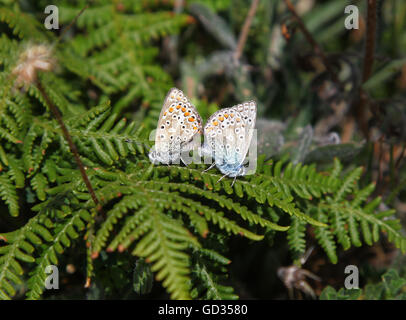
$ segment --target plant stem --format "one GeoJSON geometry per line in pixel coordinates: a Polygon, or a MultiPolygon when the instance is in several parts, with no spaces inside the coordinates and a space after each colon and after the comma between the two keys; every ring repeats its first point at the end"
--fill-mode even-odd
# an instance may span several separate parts
{"type": "Polygon", "coordinates": [[[242,54],[248,35],[249,30],[252,23],[253,18],[256,12],[259,2],[259,0],[252,0],[250,8],[246,18],[243,25],[238,41],[234,56],[236,60],[239,60],[242,54]]]}
{"type": "Polygon", "coordinates": [[[84,182],[96,206],[97,211],[101,211],[101,206],[99,201],[95,193],[79,155],[77,148],[73,141],[69,132],[63,121],[60,113],[56,106],[51,101],[46,92],[39,79],[37,79],[36,85],[41,94],[49,107],[54,116],[58,122],[61,128],[65,138],[67,141],[71,151],[73,154],[75,159],[78,166],[84,182]]]}
{"type": "Polygon", "coordinates": [[[363,76],[362,80],[364,84],[369,78],[372,72],[373,65],[374,61],[374,57],[376,41],[377,14],[377,0],[367,0],[368,4],[367,17],[367,30],[366,39],[364,60],[363,71],[363,76]]]}
{"type": "Polygon", "coordinates": [[[56,42],[57,43],[61,40],[67,31],[75,24],[77,20],[80,16],[89,6],[89,4],[85,4],[87,5],[81,9],[81,10],[71,22],[61,33],[56,42]]]}
{"type": "MultiPolygon", "coordinates": [[[[372,73],[373,67],[375,50],[376,40],[377,14],[377,0],[367,0],[368,9],[367,10],[367,24],[365,48],[364,58],[363,63],[363,67],[362,84],[366,82],[370,77],[372,73]]],[[[359,93],[359,98],[355,106],[355,112],[358,124],[365,137],[369,140],[368,116],[368,112],[367,108],[369,104],[368,97],[364,90],[360,86],[359,93]]]]}
{"type": "Polygon", "coordinates": [[[288,9],[294,17],[298,23],[298,25],[300,29],[309,43],[310,43],[313,48],[314,52],[319,56],[328,72],[329,72],[334,82],[341,87],[341,84],[338,78],[336,73],[328,60],[327,56],[326,56],[321,48],[317,42],[313,37],[298,14],[297,14],[296,10],[294,6],[291,2],[290,0],[284,0],[285,3],[288,9]]]}

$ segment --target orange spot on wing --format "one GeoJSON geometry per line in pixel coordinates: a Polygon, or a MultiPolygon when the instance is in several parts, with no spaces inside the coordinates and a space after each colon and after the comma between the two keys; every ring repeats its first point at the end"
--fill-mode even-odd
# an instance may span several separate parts
{"type": "Polygon", "coordinates": [[[193,127],[193,130],[197,130],[197,127],[193,127]]]}
{"type": "Polygon", "coordinates": [[[239,118],[237,118],[236,121],[239,122],[242,120],[239,118]]]}
{"type": "Polygon", "coordinates": [[[230,115],[226,114],[223,116],[227,119],[229,116],[230,115]]]}
{"type": "Polygon", "coordinates": [[[224,121],[224,117],[219,117],[219,119],[222,123],[224,121]]]}
{"type": "Polygon", "coordinates": [[[167,112],[164,112],[164,116],[168,115],[167,114],[167,112]]]}
{"type": "Polygon", "coordinates": [[[185,111],[184,116],[189,116],[191,114],[188,112],[186,112],[185,111]]]}
{"type": "Polygon", "coordinates": [[[189,118],[188,119],[189,122],[194,122],[195,120],[195,119],[191,117],[189,118]]]}
{"type": "Polygon", "coordinates": [[[184,106],[181,110],[183,113],[186,112],[186,108],[184,106]]]}
{"type": "Polygon", "coordinates": [[[232,117],[234,117],[234,114],[232,113],[229,115],[232,117]]]}
{"type": "Polygon", "coordinates": [[[172,108],[171,106],[169,109],[169,112],[173,112],[174,110],[173,106],[172,108]]]}
{"type": "Polygon", "coordinates": [[[176,108],[176,109],[180,109],[181,107],[181,105],[177,105],[176,108]]]}
{"type": "Polygon", "coordinates": [[[213,125],[217,126],[218,124],[218,122],[217,121],[213,121],[213,125]]]}

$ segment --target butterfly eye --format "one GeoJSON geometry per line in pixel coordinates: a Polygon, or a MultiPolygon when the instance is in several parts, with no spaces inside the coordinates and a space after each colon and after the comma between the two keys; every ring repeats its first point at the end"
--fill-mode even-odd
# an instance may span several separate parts
{"type": "Polygon", "coordinates": [[[170,121],[169,120],[165,122],[167,123],[165,124],[170,125],[170,121]]]}
{"type": "Polygon", "coordinates": [[[165,129],[165,126],[163,125],[162,124],[161,129],[165,129]]]}

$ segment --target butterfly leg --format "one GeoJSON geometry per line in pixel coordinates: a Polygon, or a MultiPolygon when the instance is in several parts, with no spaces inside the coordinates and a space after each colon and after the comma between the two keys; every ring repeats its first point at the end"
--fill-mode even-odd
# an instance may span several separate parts
{"type": "Polygon", "coordinates": [[[232,184],[231,185],[232,188],[236,180],[237,176],[238,175],[236,175],[233,180],[232,184]]]}
{"type": "Polygon", "coordinates": [[[226,174],[222,176],[217,182],[217,183],[221,181],[224,177],[228,176],[228,174],[226,174]]]}
{"type": "Polygon", "coordinates": [[[216,165],[214,161],[210,166],[210,167],[204,170],[203,172],[207,172],[208,171],[216,165]]]}

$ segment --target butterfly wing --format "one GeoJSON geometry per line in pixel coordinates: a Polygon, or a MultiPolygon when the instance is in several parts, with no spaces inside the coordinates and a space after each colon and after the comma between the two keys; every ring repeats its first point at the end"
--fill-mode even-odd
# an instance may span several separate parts
{"type": "Polygon", "coordinates": [[[245,133],[242,139],[240,134],[238,137],[238,141],[242,144],[241,148],[243,157],[240,163],[241,164],[244,160],[246,156],[250,146],[256,122],[257,106],[255,101],[249,101],[237,106],[237,108],[240,113],[243,120],[245,124],[245,133]]]}
{"type": "Polygon", "coordinates": [[[181,90],[173,87],[168,93],[166,97],[159,117],[155,139],[155,157],[159,162],[166,163],[174,162],[180,158],[180,153],[192,147],[191,143],[195,135],[200,135],[202,130],[202,123],[201,118],[196,109],[190,102],[181,90]]]}
{"type": "Polygon", "coordinates": [[[232,107],[219,110],[210,117],[204,128],[205,145],[204,148],[205,154],[213,157],[216,164],[223,173],[228,173],[237,175],[238,171],[241,167],[250,146],[256,119],[256,104],[253,100],[232,107]]]}

